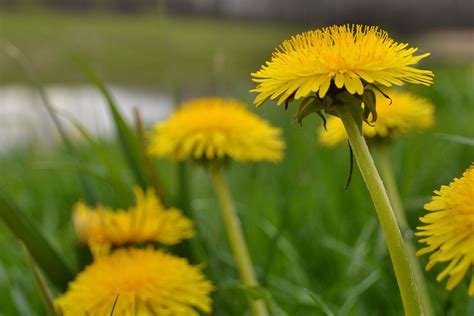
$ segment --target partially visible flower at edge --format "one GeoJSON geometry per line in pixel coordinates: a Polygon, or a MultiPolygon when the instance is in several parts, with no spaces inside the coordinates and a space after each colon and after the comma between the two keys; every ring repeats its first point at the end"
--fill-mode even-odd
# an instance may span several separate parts
{"type": "Polygon", "coordinates": [[[174,208],[166,209],[161,203],[157,197],[153,189],[148,189],[145,193],[137,186],[134,190],[136,199],[135,205],[127,210],[113,210],[105,206],[89,207],[82,202],[76,204],[73,211],[73,222],[76,233],[81,242],[88,244],[97,249],[101,246],[124,245],[151,242],[157,242],[166,245],[174,245],[195,235],[194,225],[190,219],[184,216],[180,210],[174,208]]]}
{"type": "Polygon", "coordinates": [[[199,316],[197,309],[207,314],[211,313],[212,302],[209,293],[215,289],[211,282],[206,279],[202,272],[202,267],[191,266],[186,259],[179,258],[151,248],[143,249],[128,248],[116,250],[108,256],[99,257],[83,271],[78,274],[75,280],[69,283],[68,291],[55,300],[55,306],[61,311],[63,316],[74,316],[85,315],[96,316],[109,315],[115,300],[118,299],[114,309],[114,315],[180,315],[199,316]]]}
{"type": "Polygon", "coordinates": [[[216,97],[209,97],[192,100],[184,103],[167,121],[156,124],[151,135],[151,142],[149,148],[150,154],[158,158],[166,158],[172,160],[183,160],[189,158],[207,161],[229,158],[241,162],[268,160],[274,162],[282,159],[285,145],[281,138],[282,130],[273,126],[248,110],[242,102],[232,99],[224,99],[216,97]]]}
{"type": "Polygon", "coordinates": [[[254,102],[258,107],[269,99],[278,99],[278,104],[306,97],[313,92],[323,99],[334,82],[335,88],[344,89],[351,94],[363,95],[366,84],[381,85],[387,87],[394,85],[401,86],[405,82],[416,84],[431,85],[433,74],[430,70],[422,70],[411,67],[431,54],[427,53],[416,56],[412,55],[419,49],[415,48],[408,48],[408,44],[398,43],[389,37],[388,33],[374,26],[349,25],[327,27],[299,34],[283,42],[280,47],[275,50],[270,61],[263,65],[260,70],[252,74],[253,81],[259,85],[251,91],[259,93],[254,102]]]}
{"type": "MultiPolygon", "coordinates": [[[[438,282],[449,276],[446,288],[450,290],[456,286],[474,266],[474,165],[471,165],[463,174],[461,178],[455,178],[448,186],[444,185],[438,191],[434,191],[435,195],[429,203],[425,204],[425,209],[431,212],[419,219],[425,225],[418,227],[418,231],[415,235],[424,237],[418,241],[428,246],[418,251],[417,255],[421,255],[433,252],[425,269],[429,270],[438,263],[444,262],[448,262],[447,266],[437,277],[438,282]]],[[[468,292],[470,296],[474,296],[474,275],[471,279],[468,292]]]]}
{"type": "MultiPolygon", "coordinates": [[[[408,92],[392,90],[386,92],[390,97],[391,101],[380,94],[382,93],[377,92],[376,103],[378,119],[370,125],[366,122],[363,123],[363,132],[364,136],[370,139],[383,140],[399,137],[407,134],[412,131],[431,127],[434,123],[434,105],[428,100],[408,92]]],[[[341,120],[338,117],[332,116],[327,119],[326,129],[322,126],[317,130],[318,140],[322,145],[331,147],[348,140],[347,134],[341,120]]],[[[371,113],[368,120],[372,119],[371,113]]]]}

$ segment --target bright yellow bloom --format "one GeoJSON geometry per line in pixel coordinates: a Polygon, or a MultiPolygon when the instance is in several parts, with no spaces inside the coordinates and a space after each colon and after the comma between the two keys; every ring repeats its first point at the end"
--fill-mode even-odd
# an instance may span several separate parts
{"type": "Polygon", "coordinates": [[[222,99],[217,98],[203,98],[190,101],[182,105],[167,121],[155,125],[149,151],[153,155],[159,158],[166,158],[174,160],[182,160],[188,158],[209,160],[229,158],[242,162],[263,160],[278,161],[283,157],[284,142],[281,138],[282,131],[272,126],[248,110],[244,104],[236,100],[230,99],[222,99]]]}
{"type": "Polygon", "coordinates": [[[258,83],[257,88],[251,91],[259,93],[254,102],[258,107],[267,100],[279,98],[278,105],[282,104],[285,100],[298,99],[305,97],[312,93],[317,93],[321,99],[327,94],[333,80],[337,88],[344,88],[351,94],[363,94],[366,83],[385,86],[389,87],[393,85],[401,86],[404,82],[427,85],[432,83],[433,72],[426,70],[421,70],[411,67],[430,54],[414,55],[418,48],[408,48],[408,44],[398,43],[391,39],[386,32],[378,28],[358,25],[344,25],[342,26],[333,26],[306,32],[295,36],[283,42],[281,46],[275,50],[270,61],[265,64],[258,72],[252,74],[253,81],[258,83]]]}
{"type": "MultiPolygon", "coordinates": [[[[455,287],[474,266],[474,164],[464,172],[460,179],[455,178],[448,186],[441,186],[440,191],[434,191],[435,195],[430,203],[425,204],[425,209],[431,212],[419,219],[426,225],[418,227],[418,231],[415,235],[425,237],[419,241],[428,245],[426,247],[418,251],[417,255],[422,255],[427,253],[434,252],[429,258],[429,262],[426,267],[427,271],[440,262],[449,262],[446,268],[437,277],[438,282],[449,276],[446,288],[450,290],[455,287]]],[[[469,296],[474,296],[474,277],[471,276],[469,291],[469,296]]]]}
{"type": "MultiPolygon", "coordinates": [[[[383,139],[401,136],[406,134],[413,130],[427,128],[432,126],[434,122],[434,107],[431,102],[426,99],[416,96],[408,92],[392,91],[386,92],[390,96],[391,101],[384,97],[378,92],[376,94],[377,121],[370,124],[363,122],[363,133],[368,138],[383,139]]],[[[337,117],[331,116],[327,121],[326,127],[327,131],[322,126],[318,130],[318,141],[325,146],[334,146],[348,139],[347,134],[341,120],[337,117]]],[[[369,122],[373,118],[369,114],[369,122]]]]}
{"type": "Polygon", "coordinates": [[[145,193],[138,187],[134,189],[136,198],[136,205],[127,210],[113,210],[107,207],[99,206],[92,209],[81,202],[74,207],[73,216],[74,227],[80,241],[93,246],[124,245],[134,243],[157,242],[166,245],[173,245],[178,243],[185,239],[193,237],[195,233],[194,227],[192,221],[183,215],[181,211],[173,208],[167,209],[162,205],[155,194],[154,190],[150,189],[145,193]]]}
{"type": "Polygon", "coordinates": [[[110,314],[114,302],[118,296],[113,315],[118,316],[147,315],[185,316],[199,316],[197,309],[205,313],[210,313],[212,303],[209,293],[214,290],[213,284],[207,280],[201,271],[202,267],[191,266],[186,259],[179,258],[151,248],[145,249],[137,249],[129,248],[115,251],[111,255],[100,257],[79,274],[69,285],[67,292],[58,298],[55,302],[56,307],[61,310],[64,316],[102,316],[110,314]]]}

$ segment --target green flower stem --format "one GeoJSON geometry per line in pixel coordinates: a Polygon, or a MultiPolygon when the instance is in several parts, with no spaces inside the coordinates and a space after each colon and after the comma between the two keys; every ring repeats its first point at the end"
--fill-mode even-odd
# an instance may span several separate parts
{"type": "Polygon", "coordinates": [[[336,106],[336,110],[343,123],[349,138],[350,143],[360,171],[370,194],[382,228],[384,232],[385,238],[391,258],[398,284],[406,316],[416,316],[425,315],[421,302],[422,302],[417,286],[412,266],[411,265],[404,244],[403,238],[400,231],[388,197],[364,138],[351,110],[348,106],[355,106],[344,104],[336,106]]]}
{"type": "MultiPolygon", "coordinates": [[[[258,287],[259,285],[254,272],[251,260],[239,219],[236,213],[230,194],[224,181],[220,167],[215,166],[211,170],[214,187],[219,201],[221,213],[226,230],[229,243],[234,256],[242,284],[246,287],[258,287]]],[[[253,316],[267,316],[268,312],[263,300],[254,300],[249,298],[249,303],[253,316]]]]}
{"type": "Polygon", "coordinates": [[[386,144],[378,144],[372,147],[376,152],[381,173],[382,178],[386,187],[388,195],[392,205],[399,227],[403,234],[406,249],[408,257],[414,270],[415,278],[419,287],[421,297],[425,315],[433,315],[433,311],[431,301],[423,273],[422,269],[416,255],[416,250],[412,240],[412,231],[408,223],[395,178],[389,154],[389,146],[386,144]]]}

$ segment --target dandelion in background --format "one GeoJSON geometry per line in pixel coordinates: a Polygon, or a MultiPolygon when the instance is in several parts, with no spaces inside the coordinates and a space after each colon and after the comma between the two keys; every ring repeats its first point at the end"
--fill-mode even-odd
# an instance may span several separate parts
{"type": "MultiPolygon", "coordinates": [[[[223,164],[230,160],[235,160],[240,162],[263,161],[277,162],[282,158],[285,145],[281,137],[281,130],[272,126],[268,123],[249,111],[243,103],[232,99],[210,98],[203,98],[190,101],[184,104],[166,121],[158,124],[154,127],[149,148],[151,155],[176,161],[189,158],[200,164],[204,165],[211,173],[215,190],[219,200],[222,218],[226,229],[228,240],[236,262],[242,284],[247,287],[257,287],[258,283],[252,264],[249,253],[236,211],[222,174],[223,164]]],[[[248,299],[253,316],[262,316],[269,315],[263,300],[248,299]]]]}
{"type": "Polygon", "coordinates": [[[351,148],[369,192],[382,227],[397,279],[406,315],[429,315],[419,291],[413,266],[408,257],[401,232],[385,189],[374,163],[362,133],[363,122],[377,122],[377,91],[389,99],[382,91],[382,87],[400,86],[405,83],[420,84],[428,86],[433,82],[433,73],[428,70],[422,70],[412,67],[430,54],[414,55],[418,48],[412,48],[405,44],[395,42],[386,32],[374,26],[350,25],[342,25],[323,28],[299,34],[283,42],[274,52],[270,61],[266,62],[257,72],[251,74],[253,80],[258,85],[251,91],[258,94],[253,102],[259,107],[268,100],[277,100],[278,105],[285,104],[286,110],[290,103],[296,100],[302,100],[293,118],[301,124],[305,117],[312,113],[317,113],[326,124],[326,115],[332,115],[340,118],[348,136],[351,148]]]}
{"type": "Polygon", "coordinates": [[[243,103],[232,99],[210,98],[195,99],[184,104],[165,122],[156,124],[151,139],[149,150],[152,155],[158,158],[165,158],[177,161],[189,158],[202,161],[213,161],[228,159],[244,162],[266,160],[275,162],[283,157],[284,144],[280,137],[281,130],[272,126],[268,123],[249,111],[243,103]]]}
{"type": "MultiPolygon", "coordinates": [[[[390,90],[385,93],[389,95],[391,100],[385,98],[378,92],[376,92],[377,121],[370,124],[364,122],[362,127],[363,133],[367,140],[372,144],[380,144],[402,136],[405,136],[411,132],[431,127],[434,123],[434,105],[428,100],[408,92],[390,90]]],[[[349,140],[342,121],[338,117],[332,116],[327,120],[326,129],[322,126],[318,129],[318,140],[322,145],[331,147],[349,140]]],[[[368,120],[373,121],[371,113],[368,120]]]]}
{"type": "Polygon", "coordinates": [[[166,209],[161,203],[157,197],[153,189],[148,189],[145,193],[138,186],[134,189],[136,200],[135,205],[127,210],[113,210],[107,207],[101,206],[92,208],[87,206],[81,202],[75,205],[73,213],[73,222],[76,233],[80,241],[91,246],[94,253],[98,254],[102,253],[112,246],[121,246],[133,244],[138,244],[150,242],[156,242],[165,245],[174,245],[179,243],[185,239],[192,238],[195,234],[194,226],[191,220],[184,216],[180,210],[174,208],[166,209]]]}
{"type": "Polygon", "coordinates": [[[117,299],[113,315],[183,315],[196,316],[200,315],[199,311],[210,315],[212,302],[209,294],[214,290],[214,286],[205,277],[201,271],[202,267],[191,266],[186,259],[179,258],[151,248],[143,249],[118,249],[108,256],[99,257],[83,271],[77,275],[76,279],[70,283],[67,292],[55,300],[55,304],[64,316],[86,315],[95,316],[109,315],[116,299],[117,299]]]}
{"type": "MultiPolygon", "coordinates": [[[[416,235],[422,237],[419,241],[427,246],[416,254],[420,256],[431,252],[426,269],[429,270],[439,263],[448,263],[446,268],[437,276],[437,281],[441,281],[447,277],[450,277],[445,288],[452,290],[455,286],[459,284],[469,271],[473,269],[474,265],[474,165],[471,165],[463,174],[461,178],[456,178],[447,186],[445,185],[441,186],[440,190],[434,191],[435,195],[429,203],[425,204],[425,209],[430,212],[419,220],[425,225],[419,226],[416,235]]],[[[468,291],[469,296],[474,296],[474,278],[472,275],[468,291]]]]}

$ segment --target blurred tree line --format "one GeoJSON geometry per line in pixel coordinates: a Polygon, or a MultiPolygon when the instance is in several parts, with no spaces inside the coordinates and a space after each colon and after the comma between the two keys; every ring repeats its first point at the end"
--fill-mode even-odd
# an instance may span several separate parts
{"type": "Polygon", "coordinates": [[[162,6],[165,0],[0,0],[0,5],[7,8],[18,8],[45,7],[82,10],[91,10],[95,9],[104,10],[114,10],[126,12],[133,12],[151,9],[162,6]]]}
{"type": "Polygon", "coordinates": [[[180,15],[202,15],[238,19],[284,21],[293,21],[315,25],[322,25],[348,23],[361,23],[381,26],[402,32],[409,32],[430,30],[438,28],[474,28],[474,0],[360,0],[356,1],[348,0],[207,0],[0,0],[0,8],[10,7],[14,8],[31,7],[49,7],[82,10],[111,10],[123,12],[143,12],[155,10],[180,15]]]}

